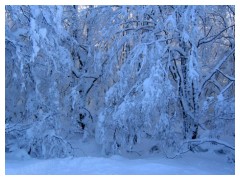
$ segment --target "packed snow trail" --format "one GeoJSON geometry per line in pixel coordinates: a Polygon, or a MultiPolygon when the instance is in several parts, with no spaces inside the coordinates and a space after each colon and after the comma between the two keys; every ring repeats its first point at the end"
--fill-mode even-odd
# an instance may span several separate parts
{"type": "Polygon", "coordinates": [[[180,158],[169,159],[164,158],[155,156],[156,157],[150,157],[143,159],[127,159],[123,157],[119,156],[113,156],[108,158],[104,157],[84,157],[72,158],[56,159],[40,160],[36,159],[28,158],[21,159],[20,157],[16,158],[17,157],[10,154],[6,155],[6,175],[13,174],[27,174],[25,175],[33,174],[37,175],[44,174],[58,175],[62,174],[69,175],[103,175],[101,174],[110,175],[140,175],[144,174],[153,175],[166,175],[173,174],[171,175],[192,174],[198,175],[203,174],[234,174],[234,164],[228,163],[226,161],[226,157],[222,155],[218,155],[213,153],[201,153],[197,154],[189,153],[180,158]]]}

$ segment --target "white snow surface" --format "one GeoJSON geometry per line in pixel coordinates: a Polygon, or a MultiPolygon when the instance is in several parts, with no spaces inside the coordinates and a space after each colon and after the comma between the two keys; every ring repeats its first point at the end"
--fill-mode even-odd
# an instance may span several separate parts
{"type": "Polygon", "coordinates": [[[190,174],[199,175],[203,174],[206,175],[211,174],[215,175],[220,174],[235,174],[234,165],[227,162],[225,156],[219,155],[209,152],[207,153],[188,153],[174,159],[169,159],[161,157],[158,155],[146,157],[142,159],[129,159],[116,155],[109,157],[90,156],[80,157],[71,157],[60,159],[52,159],[42,160],[30,158],[23,154],[22,155],[10,154],[11,153],[6,154],[5,169],[6,175],[45,175],[144,175],[142,174],[151,175],[175,175],[190,174]]]}

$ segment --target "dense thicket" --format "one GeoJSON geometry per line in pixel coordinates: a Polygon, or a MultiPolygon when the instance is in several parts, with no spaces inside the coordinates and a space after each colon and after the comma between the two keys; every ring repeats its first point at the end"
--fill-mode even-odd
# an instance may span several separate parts
{"type": "Polygon", "coordinates": [[[6,101],[5,117],[6,127],[6,152],[24,149],[30,156],[39,158],[62,157],[74,154],[74,149],[68,141],[76,133],[80,134],[79,138],[87,142],[92,138],[101,145],[103,154],[136,154],[141,155],[154,152],[164,153],[167,157],[172,157],[185,151],[204,151],[199,144],[220,144],[225,152],[234,152],[235,127],[234,125],[235,83],[235,11],[234,6],[5,6],[5,37],[6,73],[5,77],[6,101]]]}

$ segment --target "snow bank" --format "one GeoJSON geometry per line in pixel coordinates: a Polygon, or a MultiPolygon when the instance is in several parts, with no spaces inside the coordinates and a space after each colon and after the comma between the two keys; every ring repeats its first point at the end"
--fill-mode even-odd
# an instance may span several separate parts
{"type": "Polygon", "coordinates": [[[56,175],[65,174],[72,175],[70,174],[81,175],[103,175],[101,174],[110,175],[123,175],[121,174],[130,175],[141,175],[145,174],[152,175],[166,175],[173,174],[171,175],[192,174],[198,175],[203,174],[234,174],[234,164],[227,163],[225,158],[223,156],[211,153],[195,154],[191,153],[184,156],[184,157],[173,159],[167,159],[159,157],[150,157],[143,159],[127,159],[120,156],[113,156],[108,158],[104,157],[88,157],[70,158],[58,159],[40,160],[28,158],[24,159],[19,159],[10,154],[6,154],[6,175],[13,174],[36,174],[34,175],[47,174],[56,175]]]}

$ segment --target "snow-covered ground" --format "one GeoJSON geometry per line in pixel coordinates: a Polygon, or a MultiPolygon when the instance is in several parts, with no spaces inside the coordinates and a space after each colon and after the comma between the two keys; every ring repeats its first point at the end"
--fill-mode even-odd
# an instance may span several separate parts
{"type": "Polygon", "coordinates": [[[102,157],[82,157],[74,158],[54,159],[42,160],[30,158],[26,158],[26,156],[21,156],[14,154],[6,154],[5,172],[7,175],[12,174],[38,174],[36,175],[45,174],[64,174],[87,175],[94,174],[99,175],[103,174],[108,175],[108,174],[119,175],[124,174],[128,175],[133,174],[137,175],[144,174],[154,175],[169,174],[193,174],[197,175],[204,174],[234,174],[235,172],[234,163],[227,163],[225,156],[209,152],[207,153],[196,153],[198,154],[190,153],[182,155],[184,156],[173,159],[168,159],[158,156],[150,156],[143,159],[128,159],[120,156],[102,157]]]}

